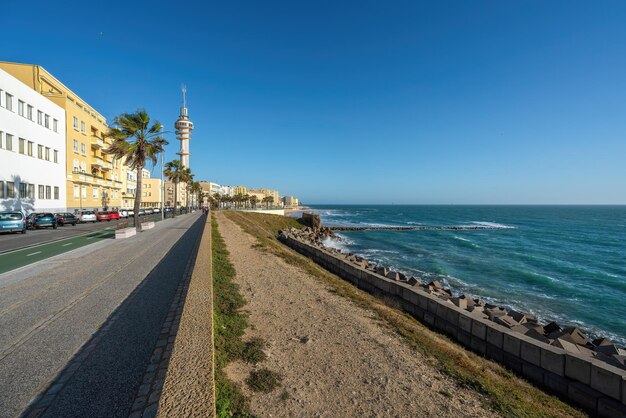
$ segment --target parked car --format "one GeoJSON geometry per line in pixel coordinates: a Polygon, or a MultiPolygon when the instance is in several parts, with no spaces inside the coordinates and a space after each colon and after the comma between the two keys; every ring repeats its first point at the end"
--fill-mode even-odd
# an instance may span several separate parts
{"type": "Polygon", "coordinates": [[[133,217],[135,214],[133,209],[129,209],[128,212],[128,217],[133,217]]]}
{"type": "Polygon", "coordinates": [[[31,213],[27,218],[27,227],[34,229],[38,229],[44,227],[52,227],[53,229],[57,229],[57,221],[55,217],[52,213],[31,213]]]}
{"type": "Polygon", "coordinates": [[[27,222],[25,216],[20,212],[9,211],[5,212],[0,212],[0,232],[20,232],[25,235],[27,228],[27,222]]]}
{"type": "Polygon", "coordinates": [[[128,216],[128,210],[124,209],[123,209],[119,211],[119,214],[121,218],[128,218],[129,214],[128,216]]]}
{"type": "Polygon", "coordinates": [[[109,211],[99,211],[97,212],[96,213],[96,217],[98,222],[105,221],[110,221],[109,211]]]}
{"type": "Polygon", "coordinates": [[[140,217],[141,216],[146,215],[146,213],[144,209],[140,209],[138,213],[140,217]]]}
{"type": "Polygon", "coordinates": [[[153,211],[153,213],[160,213],[161,211],[161,209],[159,208],[154,208],[153,211]]]}
{"type": "Polygon", "coordinates": [[[97,220],[96,213],[93,211],[84,210],[84,211],[79,212],[78,216],[79,220],[80,223],[84,223],[89,222],[95,223],[97,220]]]}
{"type": "Polygon", "coordinates": [[[154,212],[155,211],[151,208],[146,208],[145,210],[146,214],[153,214],[154,212]]]}
{"type": "Polygon", "coordinates": [[[119,220],[120,218],[120,213],[117,211],[109,211],[109,218],[112,220],[119,220]]]}
{"type": "Polygon", "coordinates": [[[75,226],[78,222],[78,218],[74,215],[70,213],[56,213],[55,216],[57,220],[57,224],[61,226],[63,226],[67,224],[72,224],[70,225],[75,226]]]}

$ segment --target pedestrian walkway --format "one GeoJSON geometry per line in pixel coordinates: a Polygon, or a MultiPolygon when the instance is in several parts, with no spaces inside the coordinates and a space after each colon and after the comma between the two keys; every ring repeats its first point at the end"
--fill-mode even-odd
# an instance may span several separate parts
{"type": "Polygon", "coordinates": [[[158,227],[127,240],[95,245],[96,251],[85,255],[85,249],[65,254],[62,261],[56,260],[46,268],[40,263],[19,269],[19,276],[6,281],[4,276],[17,274],[10,272],[0,278],[0,311],[0,417],[13,417],[25,411],[32,416],[57,417],[61,416],[128,417],[173,301],[203,228],[203,219],[199,213],[161,222],[158,227]],[[43,395],[27,409],[28,403],[39,394],[43,395]]]}

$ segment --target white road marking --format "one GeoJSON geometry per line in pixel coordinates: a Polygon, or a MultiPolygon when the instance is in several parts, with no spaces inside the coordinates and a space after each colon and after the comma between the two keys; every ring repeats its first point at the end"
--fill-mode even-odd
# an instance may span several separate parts
{"type": "Polygon", "coordinates": [[[43,251],[39,251],[29,254],[27,254],[27,257],[30,256],[38,254],[39,254],[43,251]]]}
{"type": "Polygon", "coordinates": [[[74,244],[70,242],[71,243],[63,244],[62,247],[68,246],[74,244]]]}

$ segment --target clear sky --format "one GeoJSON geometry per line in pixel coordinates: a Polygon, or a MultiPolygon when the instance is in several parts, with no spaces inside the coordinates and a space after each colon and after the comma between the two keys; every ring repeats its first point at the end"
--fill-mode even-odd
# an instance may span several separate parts
{"type": "Polygon", "coordinates": [[[327,0],[305,1],[112,1],[93,2],[66,0],[53,4],[48,1],[3,1],[0,60],[41,64],[108,118],[142,107],[172,130],[166,158],[173,159],[178,146],[172,128],[180,106],[180,84],[187,84],[190,117],[195,124],[190,159],[196,179],[278,189],[282,194],[295,195],[306,203],[626,203],[626,1],[614,1],[349,1],[327,0]]]}

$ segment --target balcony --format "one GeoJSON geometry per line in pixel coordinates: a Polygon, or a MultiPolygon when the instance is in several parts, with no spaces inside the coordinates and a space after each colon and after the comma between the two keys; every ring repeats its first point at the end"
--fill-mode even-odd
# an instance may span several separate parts
{"type": "Polygon", "coordinates": [[[98,137],[94,135],[92,135],[91,138],[91,145],[92,149],[101,149],[105,147],[106,147],[106,145],[103,140],[103,139],[98,137]]]}
{"type": "Polygon", "coordinates": [[[81,172],[74,172],[67,175],[67,180],[71,181],[78,184],[85,184],[94,185],[98,184],[98,180],[103,181],[96,176],[89,174],[81,172]]]}
{"type": "Polygon", "coordinates": [[[105,160],[100,157],[95,156],[93,157],[92,158],[92,164],[91,162],[92,167],[96,168],[99,170],[104,171],[108,171],[112,169],[112,163],[105,160]]]}

